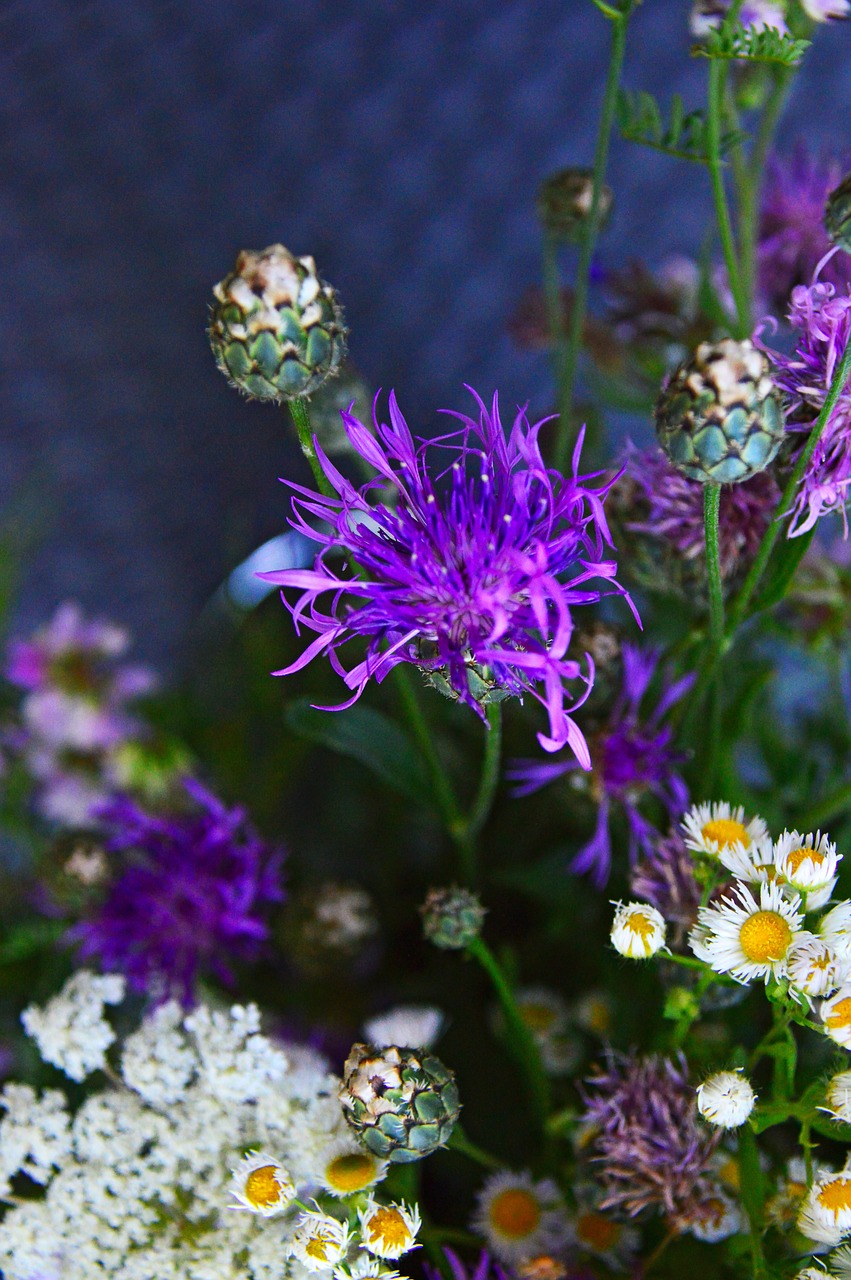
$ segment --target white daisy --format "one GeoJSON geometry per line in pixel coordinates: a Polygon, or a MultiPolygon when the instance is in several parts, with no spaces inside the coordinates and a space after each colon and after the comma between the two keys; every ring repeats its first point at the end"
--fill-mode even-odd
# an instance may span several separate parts
{"type": "Polygon", "coordinates": [[[335,1280],[401,1280],[399,1272],[386,1266],[377,1258],[362,1249],[353,1260],[337,1267],[334,1271],[335,1280]]]}
{"type": "Polygon", "coordinates": [[[296,1189],[288,1172],[275,1157],[263,1152],[252,1151],[248,1153],[232,1172],[231,1191],[238,1203],[229,1207],[236,1209],[245,1209],[266,1217],[271,1217],[287,1208],[295,1198],[296,1189]]]}
{"type": "Polygon", "coordinates": [[[797,1221],[798,1230],[810,1239],[829,1246],[836,1245],[851,1231],[851,1171],[846,1169],[839,1172],[823,1171],[817,1175],[801,1206],[797,1221]]]}
{"type": "Polygon", "coordinates": [[[348,1251],[350,1236],[347,1224],[332,1216],[318,1211],[304,1211],[298,1219],[295,1233],[290,1243],[291,1252],[310,1273],[331,1270],[342,1262],[348,1251]]]}
{"type": "Polygon", "coordinates": [[[851,1049],[851,986],[844,985],[829,999],[822,1002],[819,1011],[826,1034],[837,1043],[847,1049],[851,1049]]]}
{"type": "Polygon", "coordinates": [[[732,807],[728,802],[714,802],[692,806],[685,814],[681,824],[684,841],[687,847],[695,852],[718,858],[724,853],[729,856],[731,850],[738,848],[746,852],[765,841],[768,835],[767,827],[763,820],[755,816],[746,822],[743,806],[732,807]]]}
{"type": "Polygon", "coordinates": [[[601,1258],[611,1270],[622,1270],[627,1268],[634,1258],[640,1244],[640,1233],[635,1227],[618,1221],[594,1208],[580,1208],[572,1224],[572,1234],[578,1247],[585,1252],[601,1258]]]}
{"type": "Polygon", "coordinates": [[[721,1071],[714,1074],[697,1087],[697,1104],[700,1114],[712,1124],[725,1129],[739,1128],[749,1118],[757,1099],[748,1079],[738,1071],[721,1071]]]}
{"type": "Polygon", "coordinates": [[[719,903],[699,909],[698,924],[691,931],[689,942],[696,956],[712,967],[716,972],[729,973],[736,980],[743,983],[785,975],[787,953],[800,928],[802,917],[799,897],[787,898],[778,884],[761,883],[759,904],[745,884],[739,882],[734,885],[730,896],[724,896],[719,903]]]}
{"type": "Polygon", "coordinates": [[[476,1210],[472,1223],[473,1229],[484,1238],[491,1253],[501,1261],[514,1265],[557,1248],[567,1238],[568,1224],[560,1192],[556,1184],[550,1179],[535,1181],[528,1171],[517,1173],[505,1170],[491,1175],[478,1193],[476,1210]]]}
{"type": "Polygon", "coordinates": [[[830,1265],[837,1280],[851,1280],[851,1246],[846,1245],[838,1249],[830,1255],[830,1265]]]}
{"type": "Polygon", "coordinates": [[[316,1167],[316,1181],[327,1192],[335,1196],[343,1197],[358,1193],[383,1180],[386,1176],[389,1165],[362,1146],[352,1136],[344,1135],[332,1140],[319,1152],[316,1167]]]}
{"type": "Polygon", "coordinates": [[[627,958],[644,959],[655,955],[665,945],[666,927],[664,918],[656,908],[646,903],[635,902],[624,904],[617,901],[615,915],[610,934],[612,944],[618,953],[627,958]]]}
{"type": "Polygon", "coordinates": [[[794,830],[784,832],[774,844],[773,853],[777,874],[796,891],[801,894],[807,911],[818,909],[828,902],[836,882],[838,865],[842,855],[837,854],[836,845],[819,832],[804,835],[794,830]]]}
{"type": "Polygon", "coordinates": [[[851,1070],[835,1074],[828,1083],[825,1092],[825,1100],[828,1105],[818,1109],[826,1112],[834,1118],[851,1125],[851,1070]]]}
{"type": "Polygon", "coordinates": [[[688,1230],[696,1239],[706,1243],[717,1243],[739,1232],[742,1227],[742,1218],[737,1204],[719,1190],[715,1194],[704,1201],[689,1223],[688,1230]]]}
{"type": "Polygon", "coordinates": [[[843,900],[836,905],[821,918],[818,925],[819,936],[829,942],[843,961],[851,961],[851,901],[843,900]]]}
{"type": "Polygon", "coordinates": [[[823,939],[802,931],[791,945],[787,954],[787,975],[792,988],[811,998],[827,996],[840,985],[844,977],[845,967],[830,944],[823,939]]]}
{"type": "MultiPolygon", "coordinates": [[[[569,1008],[565,1000],[558,992],[543,986],[520,987],[515,993],[515,999],[520,1016],[535,1040],[545,1072],[554,1076],[562,1076],[570,1073],[576,1066],[581,1055],[581,1047],[576,1036],[571,1033],[569,1008]]],[[[501,1010],[497,1015],[497,1022],[502,1025],[501,1010]]]]}
{"type": "Polygon", "coordinates": [[[421,1218],[416,1205],[409,1206],[402,1202],[394,1202],[388,1205],[380,1204],[370,1198],[365,1207],[359,1211],[362,1245],[377,1257],[394,1259],[416,1247],[416,1237],[421,1225],[421,1218]]]}

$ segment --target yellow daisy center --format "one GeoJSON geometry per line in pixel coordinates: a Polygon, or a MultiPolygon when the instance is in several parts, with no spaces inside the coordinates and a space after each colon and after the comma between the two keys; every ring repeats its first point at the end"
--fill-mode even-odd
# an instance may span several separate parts
{"type": "Polygon", "coordinates": [[[750,842],[745,826],[740,822],[730,819],[719,818],[711,820],[702,827],[701,832],[703,839],[708,842],[712,842],[725,849],[737,843],[746,845],[750,842]]]}
{"type": "Polygon", "coordinates": [[[589,1212],[579,1216],[576,1223],[576,1231],[580,1241],[601,1252],[608,1251],[616,1244],[620,1234],[620,1229],[618,1224],[599,1214],[589,1212]]]}
{"type": "Polygon", "coordinates": [[[833,1028],[839,1028],[851,1026],[851,997],[846,997],[839,1001],[834,1005],[832,1010],[825,1019],[826,1024],[833,1028]]]}
{"type": "Polygon", "coordinates": [[[595,1000],[591,1005],[588,1011],[588,1024],[591,1030],[599,1034],[605,1034],[610,1030],[611,1022],[611,1018],[610,1009],[603,1000],[595,1000]]]}
{"type": "Polygon", "coordinates": [[[825,855],[812,847],[808,848],[798,848],[790,852],[786,857],[785,862],[793,874],[797,873],[802,864],[805,860],[809,860],[816,866],[821,865],[825,860],[825,855]]]}
{"type": "Polygon", "coordinates": [[[281,1188],[276,1176],[277,1170],[274,1165],[268,1165],[254,1170],[248,1175],[245,1186],[245,1197],[254,1206],[258,1208],[266,1208],[278,1202],[281,1194],[281,1188]]]}
{"type": "Polygon", "coordinates": [[[782,959],[786,952],[792,939],[792,931],[788,922],[778,912],[762,910],[755,913],[746,919],[740,929],[739,940],[743,953],[749,961],[761,964],[782,959]]]}
{"type": "Polygon", "coordinates": [[[837,1216],[841,1213],[851,1210],[851,1180],[845,1179],[836,1179],[825,1184],[818,1193],[817,1200],[822,1207],[837,1216]]]}
{"type": "Polygon", "coordinates": [[[718,1174],[721,1181],[730,1189],[738,1191],[741,1185],[740,1168],[738,1160],[733,1157],[729,1157],[718,1167],[718,1174]]]}
{"type": "Polygon", "coordinates": [[[489,1218],[494,1230],[504,1236],[519,1240],[528,1236],[537,1229],[541,1218],[541,1208],[536,1198],[531,1192],[518,1188],[510,1188],[498,1193],[490,1205],[489,1218]]]}
{"type": "Polygon", "coordinates": [[[321,1262],[327,1262],[329,1248],[333,1243],[330,1236],[318,1232],[310,1238],[305,1246],[305,1251],[307,1255],[321,1262]]]}
{"type": "Polygon", "coordinates": [[[397,1209],[390,1207],[379,1207],[374,1213],[367,1223],[366,1229],[370,1244],[380,1244],[385,1249],[402,1249],[411,1239],[410,1231],[404,1217],[397,1209]]]}
{"type": "Polygon", "coordinates": [[[337,1156],[330,1162],[325,1171],[326,1181],[334,1190],[349,1194],[363,1189],[374,1181],[376,1169],[376,1161],[366,1153],[353,1152],[337,1156]]]}
{"type": "Polygon", "coordinates": [[[632,912],[625,918],[624,923],[625,927],[632,933],[638,936],[643,942],[649,939],[653,935],[655,926],[652,921],[644,911],[638,910],[632,912]]]}
{"type": "Polygon", "coordinates": [[[551,1007],[540,1002],[529,1002],[521,1005],[520,1010],[522,1020],[531,1031],[545,1032],[551,1029],[556,1019],[555,1012],[551,1007]]]}

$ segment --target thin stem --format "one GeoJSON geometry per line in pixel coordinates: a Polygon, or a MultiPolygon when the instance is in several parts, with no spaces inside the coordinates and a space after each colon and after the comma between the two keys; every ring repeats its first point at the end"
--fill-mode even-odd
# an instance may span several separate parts
{"type": "Polygon", "coordinates": [[[532,1034],[522,1018],[510,984],[497,959],[481,938],[476,938],[467,946],[468,953],[480,963],[489,976],[500,1004],[505,1019],[509,1042],[519,1063],[526,1073],[536,1119],[543,1128],[550,1106],[550,1093],[549,1082],[544,1071],[537,1045],[532,1034]]]}
{"type": "Polygon", "coordinates": [[[484,753],[480,781],[477,793],[467,818],[467,828],[471,836],[477,836],[487,820],[493,805],[499,781],[500,774],[502,739],[502,725],[501,704],[493,703],[487,709],[488,730],[485,736],[484,753]]]}
{"type": "Polygon", "coordinates": [[[463,838],[465,823],[457,801],[452,783],[436,749],[431,733],[409,674],[401,663],[393,670],[405,717],[421,752],[432,784],[435,799],[446,831],[456,843],[463,838]]]}
{"type": "Polygon", "coordinates": [[[707,571],[710,627],[709,628],[709,642],[713,649],[719,649],[723,641],[724,633],[724,606],[719,553],[719,517],[721,485],[709,483],[704,486],[704,524],[707,571]]]}
{"type": "Polygon", "coordinates": [[[640,1274],[643,1279],[648,1273],[659,1261],[668,1247],[673,1241],[680,1234],[677,1228],[671,1228],[663,1238],[659,1244],[651,1253],[641,1268],[640,1274]]]}
{"type": "Polygon", "coordinates": [[[743,1192],[742,1198],[750,1226],[750,1238],[754,1280],[761,1280],[768,1275],[762,1245],[762,1237],[764,1210],[764,1180],[753,1131],[747,1123],[739,1127],[738,1134],[739,1160],[743,1192]]]}
{"type": "Polygon", "coordinates": [[[503,1162],[468,1139],[460,1125],[456,1124],[446,1145],[448,1149],[459,1152],[486,1168],[496,1169],[503,1167],[503,1162]]]}
{"type": "Polygon", "coordinates": [[[736,250],[724,182],[721,154],[721,133],[724,108],[726,76],[727,70],[725,60],[712,58],[709,64],[709,75],[707,121],[707,159],[720,238],[730,288],[736,308],[738,337],[745,337],[751,330],[749,300],[745,290],[736,250]]]}
{"type": "Polygon", "coordinates": [[[327,497],[335,498],[338,496],[325,475],[319,463],[314,447],[312,431],[310,425],[307,403],[305,397],[298,397],[288,401],[290,414],[297,433],[302,452],[309,464],[319,491],[327,497]]]}
{"type": "Polygon", "coordinates": [[[547,323],[552,352],[554,379],[557,388],[561,387],[567,340],[564,309],[558,263],[558,241],[554,236],[545,233],[542,248],[542,271],[544,298],[546,306],[547,323]]]}
{"type": "Polygon", "coordinates": [[[608,156],[609,145],[616,109],[618,89],[626,48],[628,13],[612,17],[612,45],[603,106],[598,130],[593,171],[592,199],[588,218],[582,229],[578,267],[566,347],[562,363],[558,400],[560,418],[555,448],[555,466],[562,470],[566,465],[573,437],[572,417],[578,359],[584,328],[592,261],[599,230],[602,193],[608,156]]]}

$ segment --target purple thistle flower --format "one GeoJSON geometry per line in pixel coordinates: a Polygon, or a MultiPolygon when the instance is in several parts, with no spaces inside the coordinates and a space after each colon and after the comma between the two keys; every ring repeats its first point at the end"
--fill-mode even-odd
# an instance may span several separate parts
{"type": "Polygon", "coordinates": [[[663,1213],[671,1230],[685,1232],[702,1219],[701,1209],[718,1194],[710,1169],[710,1160],[721,1135],[699,1124],[695,1089],[688,1081],[686,1061],[681,1055],[677,1060],[656,1056],[642,1058],[609,1054],[606,1067],[586,1082],[584,1123],[594,1132],[594,1161],[599,1167],[596,1175],[604,1191],[600,1209],[614,1209],[632,1217],[654,1208],[663,1213]]]}
{"type": "MultiPolygon", "coordinates": [[[[660,446],[639,450],[629,444],[625,453],[626,475],[620,483],[627,493],[627,514],[638,514],[641,518],[626,521],[624,527],[673,549],[684,561],[705,563],[704,486],[686,477],[670,463],[660,446]]],[[[780,490],[772,474],[766,469],[741,484],[722,486],[719,514],[719,555],[722,578],[729,579],[752,560],[780,500],[780,490]]]]}
{"type": "MultiPolygon", "coordinates": [[[[580,849],[569,868],[576,874],[589,873],[596,887],[603,887],[609,878],[613,856],[608,822],[613,804],[621,807],[629,827],[629,858],[632,865],[640,850],[647,853],[661,834],[644,816],[637,806],[648,793],[661,801],[673,821],[683,812],[688,802],[688,789],[675,768],[686,758],[672,748],[673,730],[662,723],[669,710],[688,691],[694,680],[693,673],[677,681],[665,679],[658,703],[648,716],[642,719],[641,704],[659,664],[660,651],[623,644],[623,685],[605,728],[592,745],[591,791],[598,804],[597,826],[591,839],[580,849]]],[[[533,760],[516,762],[507,775],[517,783],[514,796],[528,795],[575,768],[574,761],[551,763],[533,760]]]]}
{"type": "Polygon", "coordinates": [[[550,733],[538,735],[544,750],[557,751],[568,743],[584,768],[590,765],[585,737],[568,713],[583,703],[593,683],[593,661],[584,674],[578,662],[566,656],[574,626],[571,611],[611,593],[626,594],[615,580],[616,563],[604,557],[604,545],[612,546],[602,504],[614,478],[594,488],[577,472],[581,439],[574,454],[571,478],[544,466],[538,439],[543,422],[531,425],[520,409],[507,439],[501,425],[496,395],[490,412],[474,391],[480,418],[444,411],[461,422],[461,430],[416,445],[392,392],[389,399],[390,426],[375,420],[375,436],[348,411],[341,414],[351,446],[378,472],[378,478],[357,489],[339,473],[316,442],[317,456],[338,498],[327,498],[295,485],[293,526],[322,546],[312,570],[284,570],[259,575],[269,581],[302,592],[290,609],[297,629],[306,626],[318,635],[296,662],[275,675],[295,673],[324,651],[353,694],[337,711],[357,701],[371,677],[381,681],[398,662],[441,673],[455,694],[484,718],[484,712],[470,687],[470,663],[505,693],[520,697],[528,692],[547,708],[550,733]],[[426,458],[434,446],[454,454],[446,490],[439,490],[426,458]],[[353,636],[366,641],[366,658],[346,672],[337,651],[353,636]],[[343,551],[353,568],[345,577],[333,561],[343,551]],[[309,517],[331,526],[329,532],[318,532],[309,522],[309,517]],[[577,682],[583,687],[571,702],[567,687],[577,682]],[[388,502],[373,505],[374,494],[388,494],[388,502]],[[318,602],[330,592],[327,612],[318,602]],[[588,585],[600,578],[605,588],[588,585]]]}
{"type": "MultiPolygon", "coordinates": [[[[759,343],[775,363],[774,381],[786,397],[786,423],[797,444],[792,456],[798,456],[825,401],[836,369],[851,337],[851,285],[845,284],[840,293],[832,283],[815,279],[809,287],[799,286],[793,290],[788,320],[796,335],[796,349],[790,356],[759,343]]],[[[820,437],[794,500],[787,537],[798,537],[810,530],[823,515],[835,511],[841,513],[846,537],[848,530],[846,506],[851,475],[851,384],[850,380],[841,393],[820,437]]]]}
{"type": "Polygon", "coordinates": [[[678,831],[674,828],[670,834],[645,850],[642,858],[633,869],[630,878],[630,888],[635,897],[656,907],[668,922],[677,925],[681,932],[690,928],[696,921],[701,897],[700,888],[695,877],[693,856],[687,848],[678,831]]]}
{"type": "Polygon", "coordinates": [[[182,815],[157,816],[146,812],[126,797],[114,799],[101,812],[108,852],[126,855],[126,862],[94,918],[72,928],[69,938],[80,943],[80,960],[98,959],[104,970],[125,973],[131,988],[159,999],[180,998],[186,1006],[193,1002],[196,980],[202,972],[209,972],[226,985],[233,984],[230,962],[258,960],[268,935],[263,908],[284,898],[280,883],[281,855],[270,850],[248,823],[243,809],[228,809],[195,780],[186,779],[184,784],[196,807],[182,815]]]}
{"type": "MultiPolygon", "coordinates": [[[[442,1251],[454,1280],[509,1280],[510,1273],[493,1260],[487,1251],[482,1251],[472,1267],[467,1266],[454,1250],[444,1245],[442,1251]]],[[[423,1270],[428,1280],[442,1280],[442,1273],[438,1267],[424,1261],[423,1270]]]]}
{"type": "MultiPolygon", "coordinates": [[[[772,155],[767,164],[760,209],[757,248],[757,288],[765,310],[786,311],[793,288],[811,281],[817,265],[831,247],[823,222],[827,197],[844,176],[847,165],[837,158],[812,156],[804,143],[799,143],[788,156],[772,155]]],[[[839,287],[844,284],[847,273],[841,260],[828,265],[822,279],[839,287]]]]}

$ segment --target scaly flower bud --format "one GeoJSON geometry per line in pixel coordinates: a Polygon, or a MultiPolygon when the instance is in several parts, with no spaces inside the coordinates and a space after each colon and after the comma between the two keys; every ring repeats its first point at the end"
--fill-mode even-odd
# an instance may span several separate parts
{"type": "MultiPolygon", "coordinates": [[[[573,241],[590,216],[593,200],[593,171],[588,168],[567,168],[557,172],[544,181],[539,189],[537,201],[538,217],[545,231],[556,240],[573,241]]],[[[611,189],[606,183],[601,187],[598,208],[598,217],[601,224],[606,220],[612,208],[613,194],[611,189]]]]}
{"type": "Polygon", "coordinates": [[[470,944],[480,934],[486,912],[478,897],[467,889],[452,887],[430,890],[421,908],[425,938],[441,949],[462,949],[470,944]]]}
{"type": "Polygon", "coordinates": [[[453,1074],[437,1057],[427,1051],[395,1046],[379,1049],[372,1045],[355,1044],[345,1065],[340,1097],[347,1122],[364,1145],[378,1157],[395,1162],[409,1162],[422,1158],[446,1143],[460,1112],[459,1092],[453,1074]]]}

